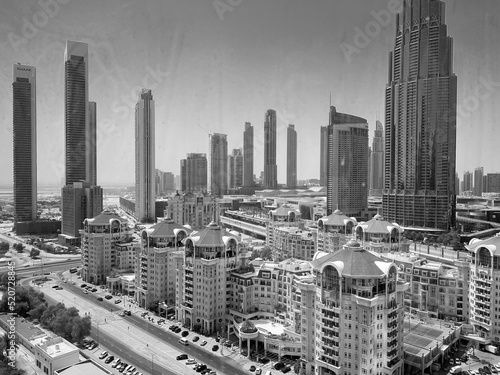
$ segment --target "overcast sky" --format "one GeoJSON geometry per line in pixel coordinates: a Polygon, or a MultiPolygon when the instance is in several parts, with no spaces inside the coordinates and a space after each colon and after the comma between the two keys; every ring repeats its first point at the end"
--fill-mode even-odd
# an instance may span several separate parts
{"type": "MultiPolygon", "coordinates": [[[[64,52],[66,39],[89,43],[89,99],[98,102],[98,183],[107,186],[134,183],[134,107],[139,89],[145,86],[152,89],[156,107],[156,167],[179,175],[179,160],[191,152],[208,152],[208,132],[228,133],[228,150],[241,147],[245,120],[251,122],[255,130],[255,149],[254,172],[258,175],[263,168],[263,126],[265,110],[272,108],[278,113],[278,181],[286,182],[286,126],[293,122],[298,134],[298,179],[319,178],[319,127],[327,124],[329,108],[329,92],[338,111],[367,118],[370,129],[370,146],[376,119],[384,120],[384,92],[388,74],[388,53],[393,47],[396,20],[390,11],[393,0],[84,0],[2,0],[0,7],[0,186],[12,185],[12,65],[18,62],[37,67],[38,186],[59,186],[64,173],[64,52]],[[368,31],[370,35],[361,40],[358,30],[368,31]],[[374,14],[390,14],[389,18],[377,18],[374,14]]],[[[461,179],[464,171],[483,166],[486,173],[500,172],[498,150],[500,107],[500,2],[496,0],[448,0],[446,15],[449,35],[454,38],[454,63],[458,82],[457,171],[461,179]]]]}

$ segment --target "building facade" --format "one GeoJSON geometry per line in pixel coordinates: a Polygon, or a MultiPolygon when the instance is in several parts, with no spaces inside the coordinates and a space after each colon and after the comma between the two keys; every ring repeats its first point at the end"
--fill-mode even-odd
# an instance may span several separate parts
{"type": "Polygon", "coordinates": [[[189,153],[187,155],[185,167],[186,169],[186,180],[185,187],[183,191],[188,191],[193,193],[197,193],[201,191],[205,191],[207,188],[207,159],[206,154],[202,153],[189,153]]]}
{"type": "Polygon", "coordinates": [[[330,107],[330,124],[328,128],[328,172],[327,195],[327,214],[329,215],[337,208],[349,216],[360,217],[367,208],[368,202],[368,124],[365,119],[355,116],[337,112],[335,106],[330,107]]]}
{"type": "Polygon", "coordinates": [[[474,170],[474,181],[473,192],[474,196],[481,197],[484,190],[483,189],[483,185],[484,169],[483,167],[479,167],[474,170]]]}
{"type": "Polygon", "coordinates": [[[239,239],[223,229],[213,221],[204,229],[192,233],[185,241],[185,252],[179,256],[177,272],[176,314],[179,320],[191,329],[208,334],[223,330],[226,325],[227,299],[227,278],[232,270],[237,268],[239,252],[239,239]]]}
{"type": "Polygon", "coordinates": [[[386,87],[384,188],[383,197],[383,216],[404,226],[412,226],[447,230],[455,225],[455,192],[457,79],[453,71],[453,50],[452,39],[447,34],[447,27],[445,23],[445,5],[443,1],[427,0],[412,0],[403,2],[403,10],[397,17],[397,25],[394,50],[389,54],[389,81],[386,87]]]}
{"type": "Polygon", "coordinates": [[[92,101],[88,103],[89,114],[88,115],[89,128],[88,126],[88,134],[86,142],[87,157],[86,168],[86,172],[87,180],[91,186],[97,186],[97,103],[92,101]]]}
{"type": "Polygon", "coordinates": [[[64,58],[65,62],[65,143],[66,147],[65,156],[66,185],[70,185],[74,182],[83,181],[90,181],[91,176],[86,174],[91,170],[86,166],[92,159],[91,153],[94,147],[87,147],[87,139],[92,140],[89,117],[90,112],[89,108],[88,79],[88,45],[84,43],[71,41],[67,41],[64,58]]]}
{"type": "Polygon", "coordinates": [[[297,133],[293,124],[289,124],[287,130],[287,188],[293,188],[297,186],[297,133]]]}
{"type": "Polygon", "coordinates": [[[97,285],[105,284],[107,277],[112,275],[117,263],[117,256],[116,244],[131,242],[133,231],[128,225],[127,220],[110,211],[105,210],[101,214],[89,219],[85,219],[82,231],[82,242],[81,246],[82,252],[82,268],[81,272],[82,280],[86,282],[90,282],[97,285]]]}
{"type": "Polygon", "coordinates": [[[245,129],[243,135],[243,186],[254,186],[254,172],[253,168],[254,164],[254,129],[250,122],[245,122],[245,129]]]}
{"type": "Polygon", "coordinates": [[[150,89],[143,89],[139,95],[139,99],[135,108],[135,212],[135,218],[140,221],[150,222],[155,220],[155,126],[155,103],[150,89]]]}
{"type": "Polygon", "coordinates": [[[165,211],[165,217],[170,218],[175,222],[183,225],[187,224],[193,229],[199,230],[205,227],[212,221],[217,220],[220,215],[220,211],[218,199],[211,195],[208,195],[200,192],[196,194],[190,193],[186,193],[182,195],[178,194],[169,199],[167,207],[165,211]]]}
{"type": "Polygon", "coordinates": [[[315,303],[315,356],[314,366],[307,364],[310,368],[306,372],[320,375],[327,374],[373,374],[380,375],[393,374],[404,375],[403,338],[403,321],[404,317],[403,294],[408,285],[397,282],[397,268],[394,263],[384,260],[378,255],[362,248],[358,242],[351,240],[345,244],[343,249],[334,253],[323,254],[319,253],[312,263],[316,288],[315,303]]]}
{"type": "Polygon", "coordinates": [[[277,187],[277,169],[276,150],[277,144],[276,111],[269,108],[265,115],[264,126],[264,171],[263,184],[264,188],[273,188],[277,187]]]}
{"type": "Polygon", "coordinates": [[[84,219],[91,218],[96,216],[103,211],[103,189],[99,186],[92,186],[86,182],[75,182],[70,186],[66,186],[62,188],[61,204],[62,206],[62,213],[61,234],[66,237],[71,238],[75,238],[80,237],[80,231],[83,227],[84,219]]]}
{"type": "Polygon", "coordinates": [[[320,129],[320,179],[319,177],[320,182],[320,186],[327,186],[328,172],[327,174],[328,168],[328,126],[321,126],[320,129]]]}
{"type": "Polygon", "coordinates": [[[336,210],[330,215],[319,219],[317,223],[317,231],[316,250],[330,253],[331,252],[335,252],[341,249],[343,245],[353,238],[354,229],[358,225],[356,218],[345,216],[340,210],[336,210]]]}
{"type": "Polygon", "coordinates": [[[372,192],[377,194],[381,193],[383,188],[384,158],[384,149],[383,126],[381,122],[377,120],[376,123],[376,128],[373,139],[372,143],[372,147],[370,159],[370,188],[372,192]]]}
{"type": "Polygon", "coordinates": [[[233,189],[243,186],[243,157],[241,149],[233,149],[232,153],[228,157],[228,188],[233,189]]]}
{"type": "Polygon", "coordinates": [[[209,135],[209,149],[208,172],[208,192],[215,196],[220,198],[225,194],[227,194],[227,156],[228,154],[227,135],[223,134],[215,133],[209,135]]]}
{"type": "Polygon", "coordinates": [[[37,215],[37,146],[36,123],[36,67],[23,65],[15,64],[13,68],[13,175],[14,211],[14,222],[29,221],[36,221],[37,215]]]}
{"type": "Polygon", "coordinates": [[[146,229],[141,232],[141,237],[140,250],[136,260],[136,265],[135,270],[136,290],[135,299],[141,307],[148,308],[153,302],[165,303],[169,306],[173,307],[175,303],[176,281],[176,262],[174,258],[174,253],[184,247],[181,241],[188,237],[192,230],[176,223],[171,219],[164,219],[150,228],[146,229]]]}
{"type": "Polygon", "coordinates": [[[54,337],[35,345],[35,359],[36,365],[44,374],[53,375],[55,371],[59,370],[78,363],[79,361],[79,349],[77,347],[61,337],[54,337]]]}

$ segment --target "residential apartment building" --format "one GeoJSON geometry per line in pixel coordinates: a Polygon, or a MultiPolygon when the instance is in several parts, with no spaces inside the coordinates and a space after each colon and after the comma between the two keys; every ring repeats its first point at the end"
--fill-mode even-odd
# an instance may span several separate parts
{"type": "Polygon", "coordinates": [[[115,243],[116,255],[116,268],[119,272],[130,271],[134,271],[136,263],[136,258],[139,251],[139,244],[134,241],[129,241],[131,242],[115,243]]]}
{"type": "Polygon", "coordinates": [[[85,219],[83,225],[81,232],[82,266],[81,275],[83,281],[93,283],[97,285],[106,284],[106,277],[111,275],[117,264],[117,250],[115,245],[118,243],[129,243],[134,230],[129,227],[127,220],[110,211],[105,210],[100,214],[90,219],[85,219]]]}
{"type": "Polygon", "coordinates": [[[344,215],[341,211],[337,209],[333,213],[318,220],[317,224],[317,228],[316,251],[333,252],[340,250],[347,241],[353,237],[354,229],[358,224],[355,218],[344,215]]]}
{"type": "Polygon", "coordinates": [[[220,211],[218,199],[216,197],[200,192],[195,194],[187,192],[181,195],[177,194],[170,198],[165,213],[165,217],[170,218],[176,223],[179,223],[183,225],[187,224],[193,229],[202,229],[212,221],[218,219],[220,215],[220,211]]]}
{"type": "Polygon", "coordinates": [[[365,249],[356,240],[350,240],[342,250],[332,253],[318,253],[312,263],[316,291],[315,300],[315,361],[306,365],[306,373],[322,374],[373,374],[378,375],[395,374],[404,375],[403,340],[403,323],[404,315],[403,294],[408,285],[398,282],[396,265],[365,249]]]}
{"type": "Polygon", "coordinates": [[[297,227],[281,226],[273,227],[273,232],[268,244],[271,248],[273,252],[273,259],[278,262],[291,258],[308,261],[311,261],[316,250],[316,232],[297,227]]]}
{"type": "Polygon", "coordinates": [[[303,227],[303,223],[300,223],[301,216],[301,212],[296,208],[291,207],[287,204],[283,204],[282,206],[275,210],[269,211],[269,218],[266,224],[266,245],[275,244],[275,229],[282,227],[297,227],[295,228],[303,227]]]}
{"type": "Polygon", "coordinates": [[[209,145],[208,168],[207,174],[208,176],[208,180],[207,184],[208,192],[220,198],[225,194],[227,194],[227,181],[228,183],[227,174],[228,170],[227,163],[228,148],[227,139],[227,135],[225,134],[214,133],[209,135],[209,145]]]}
{"type": "Polygon", "coordinates": [[[174,253],[183,247],[181,241],[187,237],[193,230],[176,223],[171,219],[165,219],[151,227],[142,231],[141,236],[140,248],[137,256],[135,270],[136,290],[135,299],[141,307],[148,308],[150,304],[157,301],[164,302],[172,307],[175,303],[176,279],[176,263],[174,257],[174,253]]]}
{"type": "Polygon", "coordinates": [[[176,314],[178,319],[191,329],[208,334],[223,330],[226,325],[227,299],[227,278],[230,272],[238,268],[239,256],[239,239],[222,228],[213,221],[201,231],[191,233],[185,240],[185,252],[177,255],[177,273],[176,314]]]}

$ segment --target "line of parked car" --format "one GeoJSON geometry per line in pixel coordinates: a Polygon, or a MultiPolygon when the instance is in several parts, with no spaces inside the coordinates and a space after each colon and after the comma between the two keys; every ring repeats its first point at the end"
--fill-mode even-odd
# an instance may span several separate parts
{"type": "Polygon", "coordinates": [[[206,365],[202,363],[198,363],[193,359],[189,359],[187,354],[184,353],[179,355],[175,358],[179,361],[184,360],[186,360],[186,365],[194,367],[193,368],[193,369],[203,375],[217,375],[217,373],[206,365]]]}

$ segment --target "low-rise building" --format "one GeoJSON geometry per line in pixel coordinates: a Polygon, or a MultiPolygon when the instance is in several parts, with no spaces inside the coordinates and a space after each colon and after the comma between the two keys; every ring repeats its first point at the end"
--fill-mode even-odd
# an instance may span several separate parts
{"type": "Polygon", "coordinates": [[[68,341],[60,337],[53,338],[49,338],[41,343],[35,345],[35,357],[36,367],[45,374],[52,375],[58,370],[69,366],[79,362],[79,349],[68,341]]]}

